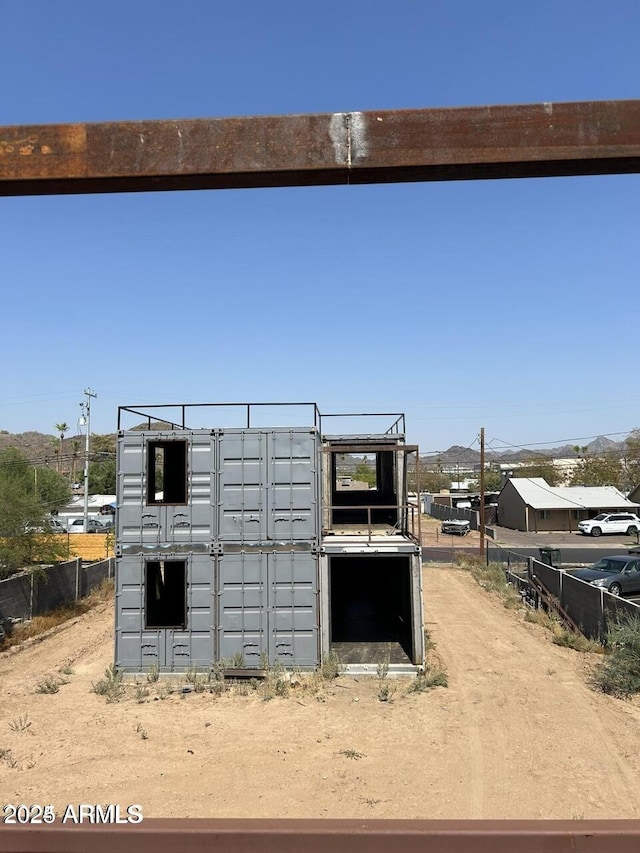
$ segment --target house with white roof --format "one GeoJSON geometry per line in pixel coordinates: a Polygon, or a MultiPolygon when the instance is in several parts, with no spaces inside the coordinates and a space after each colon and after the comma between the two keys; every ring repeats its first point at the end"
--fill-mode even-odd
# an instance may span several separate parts
{"type": "Polygon", "coordinates": [[[551,487],[542,477],[529,478],[511,478],[506,481],[498,497],[497,521],[499,525],[513,529],[536,532],[553,531],[577,531],[577,525],[581,520],[594,517],[601,512],[622,511],[636,513],[639,505],[631,501],[613,486],[588,487],[584,486],[565,486],[551,487]]]}

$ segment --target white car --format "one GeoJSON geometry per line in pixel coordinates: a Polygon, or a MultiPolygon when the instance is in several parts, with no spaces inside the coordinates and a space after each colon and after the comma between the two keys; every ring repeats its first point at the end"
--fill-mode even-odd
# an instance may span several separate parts
{"type": "Polygon", "coordinates": [[[605,533],[613,533],[633,535],[637,533],[640,529],[640,519],[637,515],[629,513],[601,513],[594,518],[582,521],[578,525],[578,529],[582,534],[597,537],[605,533]]]}
{"type": "MultiPolygon", "coordinates": [[[[90,516],[87,520],[87,533],[103,533],[107,532],[106,528],[98,521],[90,516]]],[[[69,523],[68,530],[69,533],[84,533],[84,518],[79,518],[69,523]]]]}

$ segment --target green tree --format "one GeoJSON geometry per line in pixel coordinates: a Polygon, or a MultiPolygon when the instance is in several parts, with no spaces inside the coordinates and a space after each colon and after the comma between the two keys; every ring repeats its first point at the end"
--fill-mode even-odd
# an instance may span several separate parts
{"type": "Polygon", "coordinates": [[[108,459],[104,461],[90,463],[89,468],[89,492],[92,494],[115,494],[116,490],[116,464],[115,460],[108,459]]]}
{"type": "Polygon", "coordinates": [[[621,460],[611,455],[589,456],[585,454],[574,468],[571,478],[571,485],[594,486],[614,486],[618,488],[622,487],[624,473],[621,460]]]}
{"type": "Polygon", "coordinates": [[[91,451],[89,469],[89,493],[94,494],[114,494],[116,490],[116,436],[112,434],[96,434],[91,436],[91,451]]]}
{"type": "Polygon", "coordinates": [[[562,482],[563,478],[562,474],[556,467],[553,462],[549,457],[542,455],[536,455],[531,457],[519,467],[514,468],[513,474],[514,478],[542,478],[551,486],[557,486],[562,482]]]}
{"type": "Polygon", "coordinates": [[[72,441],[72,461],[71,482],[74,483],[76,482],[78,456],[80,448],[80,443],[79,439],[75,438],[72,441]]]}
{"type": "Polygon", "coordinates": [[[66,541],[48,531],[46,519],[49,513],[63,505],[69,500],[70,492],[67,484],[56,472],[49,469],[37,469],[30,465],[26,458],[15,447],[0,451],[0,577],[9,574],[18,569],[36,564],[55,562],[65,557],[67,552],[66,541]]]}
{"type": "Polygon", "coordinates": [[[370,464],[365,461],[362,461],[356,465],[353,475],[354,480],[365,482],[370,487],[376,485],[376,471],[370,464]]]}
{"type": "MultiPolygon", "coordinates": [[[[439,471],[435,471],[421,470],[419,475],[420,485],[420,491],[432,493],[437,493],[444,489],[448,489],[451,484],[451,477],[439,471]]],[[[415,481],[415,471],[414,473],[413,481],[415,481]]]]}
{"type": "Polygon", "coordinates": [[[640,429],[635,428],[626,439],[623,462],[624,478],[624,488],[631,490],[640,484],[640,429]]]}
{"type": "MultiPolygon", "coordinates": [[[[503,478],[501,472],[496,469],[486,469],[484,477],[484,483],[485,491],[489,491],[493,492],[498,491],[501,489],[503,482],[503,478]]],[[[479,479],[470,485],[470,491],[480,491],[480,483],[479,479]]]]}
{"type": "Polygon", "coordinates": [[[91,455],[95,460],[107,458],[115,458],[116,448],[116,438],[115,434],[92,434],[91,439],[91,455]]]}

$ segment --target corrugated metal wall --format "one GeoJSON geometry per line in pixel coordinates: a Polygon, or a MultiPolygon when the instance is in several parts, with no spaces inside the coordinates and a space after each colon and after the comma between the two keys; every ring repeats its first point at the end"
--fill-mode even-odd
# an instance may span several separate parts
{"type": "Polygon", "coordinates": [[[118,480],[117,543],[124,549],[130,546],[148,549],[178,545],[191,546],[195,544],[207,546],[216,538],[215,460],[216,438],[210,430],[182,432],[127,432],[118,438],[118,480]],[[181,504],[148,503],[147,498],[147,442],[149,441],[185,441],[187,456],[187,501],[181,504]]]}
{"type": "Polygon", "coordinates": [[[226,660],[237,659],[247,666],[258,666],[265,658],[272,663],[279,662],[287,666],[314,667],[318,662],[318,557],[310,552],[227,553],[218,559],[219,571],[219,617],[218,630],[220,658],[226,660]]]}
{"type": "Polygon", "coordinates": [[[180,555],[180,558],[148,556],[140,554],[121,558],[117,561],[116,582],[116,602],[117,612],[116,641],[117,665],[135,672],[156,665],[162,670],[186,669],[190,666],[207,667],[213,663],[215,634],[214,628],[215,610],[214,558],[208,555],[196,554],[180,555]],[[147,564],[161,562],[168,569],[177,563],[185,568],[186,603],[185,626],[149,627],[145,612],[148,578],[147,564]]]}
{"type": "Polygon", "coordinates": [[[182,671],[192,666],[207,667],[218,661],[233,661],[235,665],[256,668],[279,661],[288,666],[315,667],[319,662],[318,599],[318,558],[320,503],[320,442],[316,429],[235,429],[231,430],[133,431],[121,433],[118,444],[116,665],[136,672],[157,665],[162,671],[182,671]],[[187,487],[184,502],[164,503],[161,479],[150,469],[154,464],[148,443],[166,446],[170,442],[185,442],[187,487]],[[175,608],[176,587],[171,593],[171,576],[184,586],[185,615],[175,608]]]}

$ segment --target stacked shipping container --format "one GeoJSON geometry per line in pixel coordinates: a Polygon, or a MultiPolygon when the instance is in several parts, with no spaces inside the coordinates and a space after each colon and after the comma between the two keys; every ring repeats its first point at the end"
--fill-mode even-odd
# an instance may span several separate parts
{"type": "Polygon", "coordinates": [[[319,664],[318,587],[318,552],[320,533],[320,437],[315,429],[133,430],[120,432],[118,445],[116,666],[128,671],[144,671],[155,665],[162,671],[183,671],[192,666],[208,667],[222,660],[239,667],[256,668],[268,662],[312,668],[319,664]]]}

